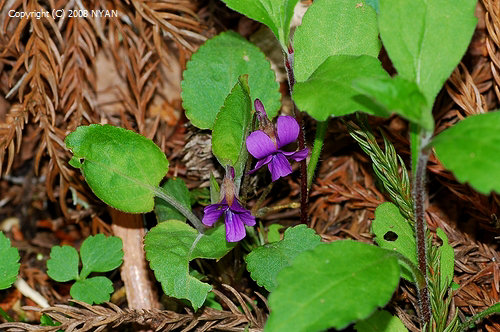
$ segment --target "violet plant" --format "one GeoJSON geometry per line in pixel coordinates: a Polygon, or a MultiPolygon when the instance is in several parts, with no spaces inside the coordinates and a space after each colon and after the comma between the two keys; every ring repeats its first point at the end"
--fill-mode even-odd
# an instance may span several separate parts
{"type": "Polygon", "coordinates": [[[428,246],[429,238],[424,219],[425,167],[432,145],[445,165],[455,172],[459,180],[468,182],[480,192],[500,191],[498,180],[485,181],[485,162],[499,166],[499,111],[469,118],[434,138],[431,109],[437,93],[466,50],[476,23],[473,0],[436,0],[430,3],[390,0],[371,1],[315,0],[292,39],[289,26],[297,0],[248,0],[223,0],[228,6],[266,25],[272,30],[282,47],[293,99],[298,108],[318,121],[313,148],[304,147],[299,114],[277,116],[280,105],[279,87],[269,63],[259,49],[234,32],[225,32],[209,40],[192,56],[183,75],[182,94],[186,115],[195,127],[212,131],[212,152],[226,172],[220,190],[214,178],[211,182],[211,204],[205,207],[203,217],[192,211],[186,186],[170,180],[159,186],[168,170],[168,159],[153,142],[133,132],[107,125],[82,126],[66,137],[65,143],[74,155],[69,164],[81,170],[87,182],[97,196],[112,207],[131,213],[145,213],[160,205],[179,212],[182,217],[168,217],[150,230],[145,238],[146,256],[166,295],[189,301],[195,310],[203,305],[212,287],[190,274],[190,262],[195,259],[221,259],[248,234],[254,248],[245,258],[251,277],[269,292],[270,314],[265,331],[317,331],[329,328],[341,329],[353,323],[358,331],[369,331],[370,326],[377,326],[380,331],[407,331],[399,318],[379,309],[387,305],[398,285],[401,277],[415,284],[419,294],[421,329],[427,331],[463,331],[478,318],[499,310],[498,305],[467,321],[459,322],[457,315],[448,323],[440,311],[447,303],[438,293],[451,292],[454,256],[443,231],[437,231],[444,244],[440,247],[428,246]],[[302,220],[307,219],[307,184],[311,182],[320,154],[329,117],[351,114],[358,111],[383,117],[395,112],[412,123],[413,169],[413,194],[408,196],[409,178],[398,173],[398,156],[388,141],[383,152],[371,139],[368,128],[352,128],[353,135],[372,158],[376,174],[390,183],[392,204],[387,202],[378,207],[373,228],[378,246],[347,240],[321,244],[319,236],[304,224],[288,228],[282,240],[266,243],[251,227],[257,222],[240,194],[244,181],[266,165],[273,182],[292,173],[290,162],[305,162],[311,151],[308,168],[300,171],[302,220]],[[382,41],[399,74],[392,79],[377,60],[382,41]],[[386,241],[383,236],[390,230],[398,235],[398,241],[386,241]],[[428,276],[429,263],[440,276],[436,281],[428,276]],[[295,141],[300,143],[297,151],[289,151],[284,148],[295,141]],[[257,160],[254,169],[249,169],[249,154],[257,160]],[[464,137],[470,141],[457,147],[456,141],[464,137]],[[406,25],[408,21],[418,22],[416,27],[406,25]]]}

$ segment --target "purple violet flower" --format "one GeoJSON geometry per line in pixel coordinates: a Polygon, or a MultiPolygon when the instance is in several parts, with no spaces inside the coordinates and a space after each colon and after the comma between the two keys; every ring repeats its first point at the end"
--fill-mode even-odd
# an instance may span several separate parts
{"type": "Polygon", "coordinates": [[[245,237],[246,233],[244,225],[253,226],[256,224],[255,217],[247,210],[241,206],[236,196],[233,178],[234,180],[234,169],[229,167],[222,185],[220,195],[222,199],[219,203],[211,204],[204,208],[204,215],[202,221],[203,224],[207,226],[213,226],[214,223],[218,221],[220,217],[224,215],[226,234],[226,240],[229,242],[237,242],[245,237]]]}
{"type": "MultiPolygon", "coordinates": [[[[292,169],[288,159],[292,159],[296,161],[300,161],[306,158],[309,152],[308,148],[298,151],[288,152],[281,150],[281,148],[297,140],[299,133],[299,126],[296,120],[290,116],[279,116],[277,121],[276,128],[269,128],[269,126],[263,126],[261,130],[254,131],[247,137],[246,142],[247,149],[250,154],[258,160],[254,169],[249,173],[252,173],[261,168],[262,166],[267,165],[272,177],[273,182],[280,178],[288,175],[292,173],[292,169]]],[[[257,99],[255,104],[257,106],[257,99]]]]}
{"type": "Polygon", "coordinates": [[[212,226],[222,215],[224,215],[226,231],[226,238],[228,242],[237,242],[245,237],[246,233],[244,225],[253,226],[256,224],[255,217],[251,215],[250,211],[243,208],[240,204],[237,199],[234,199],[232,205],[229,206],[225,198],[220,203],[207,205],[204,210],[204,216],[202,220],[202,223],[208,226],[212,226]]]}

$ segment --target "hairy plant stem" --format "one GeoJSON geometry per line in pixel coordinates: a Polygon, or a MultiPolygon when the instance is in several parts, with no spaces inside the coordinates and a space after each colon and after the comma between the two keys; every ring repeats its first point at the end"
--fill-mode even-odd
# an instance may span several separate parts
{"type": "Polygon", "coordinates": [[[158,186],[154,191],[155,196],[159,197],[171,205],[176,209],[190,221],[193,226],[197,229],[199,233],[203,234],[205,229],[201,221],[189,210],[184,206],[175,198],[160,188],[158,186]]]}
{"type": "MultiPolygon", "coordinates": [[[[292,99],[294,116],[299,124],[299,129],[298,145],[300,150],[305,149],[305,140],[303,128],[303,122],[300,113],[293,100],[293,88],[295,83],[294,68],[294,54],[293,47],[290,45],[285,53],[285,67],[287,72],[290,95],[292,99]]],[[[307,165],[306,158],[300,162],[300,181],[301,195],[300,193],[301,201],[301,206],[300,213],[301,223],[307,224],[308,216],[308,196],[307,173],[307,165]]]]}
{"type": "Polygon", "coordinates": [[[309,163],[307,167],[307,185],[308,189],[310,189],[314,175],[321,152],[323,145],[328,125],[328,121],[318,121],[316,131],[315,138],[311,155],[309,163]]]}
{"type": "Polygon", "coordinates": [[[419,140],[418,157],[416,167],[414,171],[412,197],[413,195],[415,219],[415,229],[417,249],[417,254],[419,270],[425,278],[425,284],[421,287],[417,287],[418,291],[420,311],[420,317],[423,325],[429,322],[431,315],[431,309],[428,285],[427,284],[427,241],[426,232],[425,209],[425,202],[426,192],[425,187],[426,169],[431,150],[427,145],[431,139],[432,133],[428,132],[422,130],[419,135],[419,140]]]}

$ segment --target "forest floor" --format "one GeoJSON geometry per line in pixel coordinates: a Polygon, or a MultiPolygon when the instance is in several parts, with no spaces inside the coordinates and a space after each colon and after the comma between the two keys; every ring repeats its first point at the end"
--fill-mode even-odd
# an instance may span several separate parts
{"type": "MultiPolygon", "coordinates": [[[[7,5],[0,1],[0,22],[4,32],[0,40],[0,154],[0,228],[21,252],[20,277],[43,296],[51,306],[68,303],[70,284],[53,282],[46,274],[46,263],[52,246],[66,244],[78,247],[86,237],[97,233],[112,234],[113,213],[95,197],[76,172],[68,165],[69,155],[61,143],[66,133],[85,123],[110,123],[134,130],[154,140],[165,152],[170,162],[169,175],[182,178],[190,189],[207,187],[209,170],[217,170],[207,148],[207,134],[192,128],[183,113],[180,94],[181,73],[190,55],[205,39],[225,30],[234,30],[260,46],[271,59],[281,58],[280,50],[261,25],[229,10],[219,1],[178,1],[175,9],[154,8],[157,12],[166,11],[187,19],[176,21],[179,28],[191,32],[175,36],[174,40],[159,42],[147,16],[136,15],[140,1],[127,5],[115,1],[101,0],[102,5],[114,6],[134,19],[130,26],[123,22],[109,22],[99,28],[91,22],[55,27],[32,22],[37,37],[6,22],[7,5]],[[25,72],[39,77],[47,95],[58,98],[51,106],[37,98],[36,79],[24,84],[7,99],[7,94],[25,72]],[[48,73],[15,65],[19,60],[48,65],[48,73]],[[76,35],[85,43],[63,48],[76,35]],[[53,48],[46,49],[38,44],[50,45],[50,38],[63,59],[58,59],[53,48]],[[51,35],[52,29],[60,29],[61,41],[51,35]],[[36,106],[29,104],[28,98],[40,101],[36,106]],[[145,78],[148,83],[138,87],[140,78],[145,78]],[[51,74],[57,84],[51,86],[51,74]]],[[[453,310],[459,310],[462,317],[472,315],[499,301],[500,288],[499,217],[500,197],[496,195],[484,196],[461,184],[432,156],[428,168],[428,206],[426,217],[431,233],[438,227],[445,230],[455,254],[455,282],[461,287],[453,293],[453,310]]],[[[376,206],[389,199],[377,182],[369,159],[351,137],[340,119],[331,119],[318,171],[310,192],[308,225],[326,241],[350,238],[365,242],[373,242],[370,226],[376,206]]],[[[477,12],[480,21],[468,52],[439,95],[434,111],[437,132],[444,130],[464,117],[496,109],[500,107],[500,3],[495,0],[480,0],[477,12]]],[[[217,320],[232,318],[235,330],[252,321],[261,328],[268,310],[256,292],[266,296],[266,290],[259,287],[245,274],[239,279],[243,259],[233,253],[209,268],[226,316],[208,309],[204,314],[217,320]],[[259,301],[258,308],[251,314],[242,313],[235,308],[245,301],[244,295],[259,301]]],[[[381,129],[394,146],[408,166],[410,157],[407,123],[398,117],[386,119],[369,118],[377,140],[382,143],[381,129]]],[[[0,292],[0,307],[17,321],[38,323],[41,314],[21,307],[38,305],[15,287],[0,292]]],[[[402,282],[388,308],[416,331],[419,322],[414,309],[416,293],[409,283],[402,282]]],[[[299,201],[299,177],[296,169],[292,176],[279,180],[262,204],[269,207],[290,206],[299,201]]],[[[186,326],[200,317],[181,309],[181,303],[163,300],[157,293],[157,300],[166,311],[151,320],[176,317],[178,326],[186,326]]],[[[274,223],[290,226],[300,223],[299,208],[273,209],[260,219],[264,227],[274,223]]],[[[111,275],[115,290],[111,302],[122,308],[127,307],[123,281],[118,271],[111,275]]],[[[275,65],[281,84],[284,112],[290,112],[291,104],[282,64],[276,60],[275,65]]],[[[499,315],[486,319],[477,327],[477,331],[500,331],[499,315]]],[[[314,133],[314,120],[305,117],[306,132],[314,133]]],[[[99,309],[102,316],[117,309],[104,306],[99,309]]],[[[154,215],[145,215],[144,219],[149,226],[155,222],[154,215]]],[[[122,312],[122,321],[137,321],[122,312]]],[[[307,133],[306,142],[311,143],[314,137],[307,133]]],[[[154,16],[154,21],[162,27],[160,17],[154,16]]],[[[193,211],[200,215],[203,207],[199,206],[193,211]]],[[[94,317],[82,308],[82,314],[94,317]]],[[[304,0],[301,5],[306,8],[309,2],[304,0]]]]}

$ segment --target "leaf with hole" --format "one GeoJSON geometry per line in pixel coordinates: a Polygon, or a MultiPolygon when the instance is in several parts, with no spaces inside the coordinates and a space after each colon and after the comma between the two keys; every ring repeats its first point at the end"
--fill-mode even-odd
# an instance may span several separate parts
{"type": "Polygon", "coordinates": [[[354,1],[350,0],[315,0],[305,14],[301,24],[297,29],[294,35],[295,61],[294,72],[297,82],[306,81],[311,75],[329,56],[336,55],[368,55],[376,58],[379,54],[380,44],[378,37],[376,14],[373,8],[366,4],[365,0],[354,1]]]}
{"type": "Polygon", "coordinates": [[[302,224],[288,229],[285,231],[283,240],[265,245],[254,249],[251,253],[246,256],[247,268],[250,273],[252,278],[261,286],[265,287],[268,291],[272,292],[276,287],[276,277],[281,270],[286,267],[291,265],[296,256],[303,252],[314,248],[321,243],[321,239],[313,230],[302,224]]]}
{"type": "Polygon", "coordinates": [[[289,41],[289,37],[290,23],[294,13],[294,10],[298,0],[223,0],[229,8],[239,12],[252,19],[262,23],[268,26],[280,42],[285,51],[289,41]]]}
{"type": "Polygon", "coordinates": [[[438,248],[438,252],[440,263],[440,289],[443,290],[448,289],[448,288],[453,280],[454,270],[454,250],[449,244],[447,236],[441,228],[437,228],[436,233],[442,241],[442,245],[438,248]]]}
{"type": "Polygon", "coordinates": [[[204,283],[189,274],[189,262],[196,258],[219,259],[232,249],[237,243],[226,243],[225,229],[223,225],[206,230],[205,234],[200,234],[193,228],[182,222],[174,220],[158,224],[148,232],[145,238],[145,246],[146,256],[157,280],[161,283],[165,294],[180,299],[188,299],[196,311],[204,303],[208,292],[213,288],[208,284],[204,283]]]}
{"type": "Polygon", "coordinates": [[[313,249],[304,252],[295,258],[291,266],[284,269],[278,274],[277,281],[278,286],[271,294],[269,298],[271,313],[266,325],[266,331],[315,331],[324,330],[331,327],[340,329],[357,320],[366,318],[377,308],[387,304],[398,285],[400,274],[398,261],[390,251],[369,244],[347,240],[342,240],[326,244],[320,244],[313,249]]]}
{"type": "Polygon", "coordinates": [[[162,151],[150,140],[132,131],[108,125],[95,125],[81,126],[67,136],[65,140],[66,146],[74,153],[70,163],[73,167],[81,168],[86,181],[94,193],[107,204],[117,209],[131,213],[142,213],[152,211],[154,204],[154,191],[168,171],[168,161],[162,151]]]}
{"type": "Polygon", "coordinates": [[[234,32],[225,32],[207,41],[195,54],[187,64],[187,68],[183,74],[183,81],[181,81],[183,106],[186,111],[186,115],[196,127],[203,129],[213,129],[215,119],[225,100],[240,75],[249,74],[248,81],[250,89],[251,100],[258,98],[262,101],[270,118],[276,115],[280,107],[280,98],[279,87],[275,74],[271,69],[269,62],[258,48],[234,32]]]}
{"type": "Polygon", "coordinates": [[[469,44],[478,19],[474,16],[477,0],[435,0],[431,1],[423,0],[408,1],[392,0],[379,0],[379,26],[381,39],[395,68],[400,76],[408,81],[415,82],[425,97],[429,105],[428,112],[430,113],[435,97],[464,54],[469,44]]]}
{"type": "Polygon", "coordinates": [[[378,59],[367,55],[356,56],[344,55],[335,55],[327,58],[314,72],[306,81],[296,83],[293,92],[294,101],[300,109],[306,112],[319,121],[325,121],[331,116],[340,116],[360,111],[381,116],[386,116],[390,114],[375,104],[370,99],[363,96],[353,88],[352,84],[356,79],[369,76],[383,79],[389,76],[382,67],[378,59]]]}
{"type": "MultiPolygon", "coordinates": [[[[401,214],[397,206],[390,202],[386,202],[378,206],[375,212],[375,219],[372,224],[372,232],[374,233],[376,243],[381,247],[390,250],[394,250],[406,257],[415,264],[417,264],[416,245],[414,232],[412,227],[408,222],[401,214]]],[[[414,278],[410,268],[401,263],[402,265],[401,276],[407,280],[413,282],[414,278]]]]}
{"type": "Polygon", "coordinates": [[[452,127],[444,131],[435,137],[431,143],[435,148],[437,156],[446,168],[452,171],[455,176],[461,183],[468,182],[474,189],[483,194],[488,195],[492,190],[500,194],[500,111],[494,111],[484,114],[469,116],[452,127]]]}
{"type": "Polygon", "coordinates": [[[378,310],[366,319],[357,322],[353,327],[359,332],[408,332],[408,330],[397,316],[393,316],[388,312],[384,310],[378,310]]]}
{"type": "MultiPolygon", "coordinates": [[[[161,186],[161,190],[165,191],[171,196],[176,198],[179,203],[187,209],[191,211],[191,198],[190,193],[185,183],[182,179],[178,178],[170,178],[161,186]]],[[[155,206],[154,210],[156,215],[157,221],[160,222],[172,220],[186,221],[186,217],[171,205],[162,199],[155,197],[155,206]]]]}
{"type": "Polygon", "coordinates": [[[20,257],[17,249],[11,246],[10,240],[0,230],[0,290],[8,288],[14,283],[17,278],[19,271],[20,265],[19,261],[20,257]]]}
{"type": "Polygon", "coordinates": [[[237,82],[225,100],[223,105],[217,116],[213,127],[212,136],[212,149],[214,154],[223,166],[230,165],[234,167],[235,173],[235,178],[240,178],[243,173],[248,154],[245,143],[245,138],[247,137],[252,117],[252,105],[248,83],[248,75],[243,75],[239,77],[237,82]]]}

